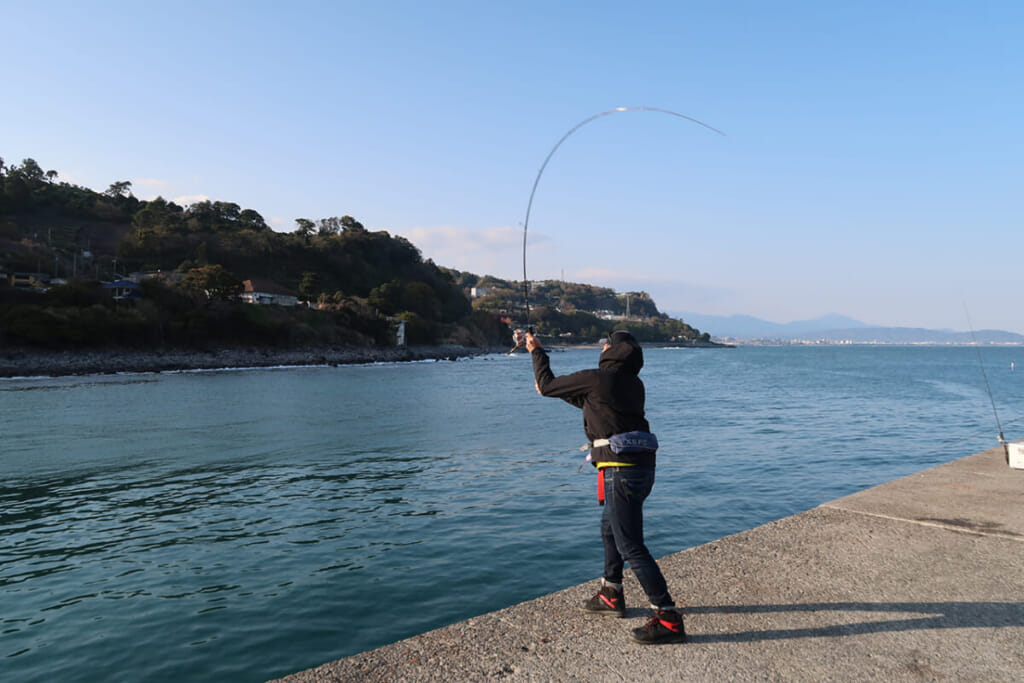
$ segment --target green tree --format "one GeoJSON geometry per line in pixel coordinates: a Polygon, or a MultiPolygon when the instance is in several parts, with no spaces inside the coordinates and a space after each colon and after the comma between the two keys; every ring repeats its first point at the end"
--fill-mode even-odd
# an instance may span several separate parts
{"type": "Polygon", "coordinates": [[[142,207],[134,215],[132,221],[137,228],[151,228],[160,226],[170,229],[175,229],[180,226],[183,214],[183,209],[175,203],[166,201],[163,197],[159,196],[154,199],[143,203],[142,207]]]}
{"type": "Polygon", "coordinates": [[[365,227],[358,221],[351,216],[345,215],[340,220],[340,226],[343,231],[358,232],[366,232],[365,227]]]}
{"type": "Polygon", "coordinates": [[[320,293],[321,289],[321,276],[316,272],[312,272],[308,271],[303,273],[298,289],[300,298],[306,301],[314,301],[320,293]]]}
{"type": "Polygon", "coordinates": [[[233,227],[240,222],[242,212],[241,208],[237,203],[217,201],[213,203],[214,214],[218,228],[224,228],[233,227]]]}
{"type": "Polygon", "coordinates": [[[391,281],[374,288],[370,292],[368,298],[368,303],[378,309],[385,314],[392,314],[400,310],[401,306],[403,289],[401,283],[397,281],[391,281]]]}
{"type": "Polygon", "coordinates": [[[34,159],[28,158],[23,160],[22,164],[9,167],[3,183],[3,204],[7,207],[18,209],[25,209],[33,205],[35,191],[42,187],[45,175],[42,169],[34,159]]]}
{"type": "Polygon", "coordinates": [[[15,169],[24,179],[32,185],[37,185],[43,182],[45,175],[44,171],[34,159],[30,158],[25,158],[20,167],[15,169]]]}
{"type": "Polygon", "coordinates": [[[103,194],[114,199],[125,197],[130,195],[130,190],[132,183],[129,181],[118,181],[111,184],[103,194]]]}
{"type": "Polygon", "coordinates": [[[233,300],[243,291],[243,284],[235,275],[221,265],[217,264],[190,269],[182,281],[182,286],[193,294],[204,297],[209,300],[233,300]]]}
{"type": "Polygon", "coordinates": [[[403,310],[414,312],[426,320],[440,320],[441,306],[433,288],[423,282],[416,281],[405,284],[402,293],[401,303],[403,310]]]}
{"type": "Polygon", "coordinates": [[[243,228],[258,231],[265,231],[270,230],[263,217],[257,212],[251,209],[244,209],[239,215],[239,221],[243,228]]]}
{"type": "Polygon", "coordinates": [[[317,234],[321,236],[338,235],[342,230],[343,225],[341,219],[337,217],[330,217],[318,220],[317,234]]]}
{"type": "Polygon", "coordinates": [[[208,260],[208,241],[204,241],[197,245],[194,255],[195,261],[201,266],[205,266],[209,265],[208,260]]]}

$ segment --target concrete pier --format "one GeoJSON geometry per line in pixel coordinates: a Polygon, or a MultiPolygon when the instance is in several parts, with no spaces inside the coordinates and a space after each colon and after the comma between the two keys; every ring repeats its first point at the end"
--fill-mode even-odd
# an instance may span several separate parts
{"type": "Polygon", "coordinates": [[[1009,469],[1000,447],[951,462],[659,560],[674,596],[684,603],[689,643],[648,647],[631,642],[629,630],[643,625],[647,615],[642,592],[629,571],[625,586],[629,608],[626,620],[589,616],[576,608],[597,589],[595,584],[580,585],[289,676],[286,681],[470,681],[493,680],[552,681],[1024,681],[1024,470],[1009,469]]]}

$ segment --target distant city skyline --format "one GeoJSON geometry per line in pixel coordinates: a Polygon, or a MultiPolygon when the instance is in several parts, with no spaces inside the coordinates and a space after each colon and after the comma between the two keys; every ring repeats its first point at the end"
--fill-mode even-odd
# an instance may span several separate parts
{"type": "Polygon", "coordinates": [[[868,343],[872,342],[901,344],[912,343],[956,344],[1024,344],[1024,335],[1010,331],[995,329],[971,329],[964,331],[947,328],[942,329],[900,326],[881,326],[834,314],[812,319],[788,321],[771,321],[745,315],[719,316],[685,312],[669,312],[673,317],[677,317],[715,338],[745,340],[794,340],[868,343]]]}
{"type": "Polygon", "coordinates": [[[65,181],[98,189],[127,179],[140,199],[161,196],[185,204],[204,199],[230,201],[259,212],[278,231],[292,231],[297,219],[352,215],[369,228],[407,237],[439,265],[512,279],[522,278],[522,225],[532,183],[549,150],[570,128],[596,113],[618,107],[647,106],[677,111],[726,132],[727,138],[672,116],[634,111],[607,116],[580,129],[553,155],[535,195],[529,226],[527,275],[650,293],[661,309],[790,321],[840,313],[876,326],[1024,331],[1019,299],[1022,290],[1024,143],[1021,136],[1024,4],[1013,1],[819,3],[564,2],[477,3],[351,2],[84,3],[61,0],[43,4],[0,0],[6,58],[0,68],[8,97],[0,112],[0,155],[11,164],[30,156],[65,181]]]}

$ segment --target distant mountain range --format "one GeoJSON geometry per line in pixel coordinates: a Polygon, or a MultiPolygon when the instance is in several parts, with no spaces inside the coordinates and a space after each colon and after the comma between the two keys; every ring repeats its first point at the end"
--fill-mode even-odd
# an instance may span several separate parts
{"type": "Polygon", "coordinates": [[[945,329],[937,330],[918,328],[873,326],[845,316],[833,314],[813,319],[783,323],[776,323],[744,315],[721,316],[685,313],[669,313],[717,339],[747,340],[810,341],[824,340],[838,342],[907,344],[914,343],[953,344],[969,344],[975,339],[981,344],[1024,344],[1024,335],[1000,330],[980,330],[973,333],[945,329]]]}

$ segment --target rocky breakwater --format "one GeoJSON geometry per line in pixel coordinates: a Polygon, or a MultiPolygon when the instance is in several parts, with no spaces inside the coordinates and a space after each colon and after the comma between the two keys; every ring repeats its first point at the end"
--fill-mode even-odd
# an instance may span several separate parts
{"type": "Polygon", "coordinates": [[[156,351],[110,350],[45,351],[21,349],[0,349],[0,377],[21,377],[108,374],[123,372],[154,372],[205,369],[292,366],[360,364],[379,362],[399,362],[429,360],[452,360],[487,353],[487,349],[450,345],[445,346],[396,348],[350,347],[292,349],[238,348],[211,350],[162,350],[156,351]]]}

